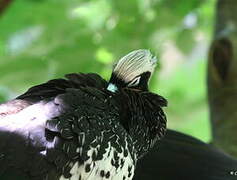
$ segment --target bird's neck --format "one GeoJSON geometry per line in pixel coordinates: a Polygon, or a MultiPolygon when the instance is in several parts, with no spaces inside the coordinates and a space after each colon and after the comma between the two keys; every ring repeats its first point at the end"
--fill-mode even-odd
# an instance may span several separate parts
{"type": "Polygon", "coordinates": [[[121,96],[120,98],[122,102],[120,116],[121,114],[121,122],[132,138],[136,147],[138,151],[138,156],[142,157],[143,155],[149,151],[149,150],[153,145],[156,140],[157,134],[159,132],[154,132],[154,128],[159,123],[156,118],[151,117],[152,113],[152,112],[157,110],[156,107],[152,107],[149,101],[149,99],[145,99],[144,93],[150,93],[148,92],[141,92],[130,90],[126,90],[121,94],[122,98],[121,96]]]}

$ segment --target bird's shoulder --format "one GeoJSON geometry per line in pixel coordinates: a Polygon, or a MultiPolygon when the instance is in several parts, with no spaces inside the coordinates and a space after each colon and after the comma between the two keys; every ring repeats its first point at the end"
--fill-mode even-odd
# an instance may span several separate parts
{"type": "Polygon", "coordinates": [[[16,98],[10,101],[0,104],[0,118],[4,117],[8,115],[15,114],[32,105],[37,103],[41,101],[49,101],[53,99],[59,95],[66,93],[68,89],[77,89],[85,87],[90,87],[98,89],[103,89],[106,87],[107,83],[102,77],[97,74],[93,73],[72,73],[70,74],[66,74],[64,78],[53,79],[41,84],[34,86],[30,88],[24,93],[16,98]]]}

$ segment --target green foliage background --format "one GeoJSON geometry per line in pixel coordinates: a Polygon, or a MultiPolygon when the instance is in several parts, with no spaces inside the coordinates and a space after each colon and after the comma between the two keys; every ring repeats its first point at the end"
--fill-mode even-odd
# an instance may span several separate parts
{"type": "Polygon", "coordinates": [[[101,74],[104,78],[109,79],[113,62],[117,60],[122,56],[134,49],[148,48],[159,57],[160,62],[150,85],[151,90],[162,95],[168,99],[170,105],[166,110],[168,118],[168,127],[191,134],[206,141],[210,140],[210,130],[206,97],[206,83],[205,85],[207,51],[211,37],[214,21],[215,0],[132,0],[126,1],[106,0],[15,0],[0,18],[0,102],[3,102],[24,92],[27,88],[53,78],[62,77],[65,73],[76,72],[95,72],[101,74]]]}

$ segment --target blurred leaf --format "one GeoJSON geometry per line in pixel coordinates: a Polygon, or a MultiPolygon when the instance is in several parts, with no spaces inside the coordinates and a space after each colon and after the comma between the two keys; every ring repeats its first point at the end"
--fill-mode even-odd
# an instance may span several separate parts
{"type": "Polygon", "coordinates": [[[107,49],[103,48],[99,48],[96,53],[96,55],[97,61],[98,61],[104,64],[108,64],[112,63],[112,62],[114,58],[113,59],[113,54],[108,51],[107,49]]]}
{"type": "Polygon", "coordinates": [[[170,10],[174,10],[175,14],[180,16],[184,16],[194,9],[198,8],[203,2],[204,4],[206,0],[192,0],[188,1],[184,0],[175,1],[171,0],[164,0],[163,2],[162,0],[162,5],[169,8],[170,10]]]}
{"type": "Polygon", "coordinates": [[[183,50],[183,53],[188,53],[192,50],[195,45],[195,32],[191,29],[185,29],[181,30],[181,32],[177,33],[176,43],[178,47],[182,52],[183,50]]]}
{"type": "Polygon", "coordinates": [[[83,20],[86,25],[93,31],[95,31],[103,27],[104,26],[106,21],[110,14],[111,8],[109,2],[110,1],[102,0],[96,0],[98,1],[93,1],[80,4],[79,6],[71,10],[71,17],[74,18],[78,18],[81,20],[83,20]]]}

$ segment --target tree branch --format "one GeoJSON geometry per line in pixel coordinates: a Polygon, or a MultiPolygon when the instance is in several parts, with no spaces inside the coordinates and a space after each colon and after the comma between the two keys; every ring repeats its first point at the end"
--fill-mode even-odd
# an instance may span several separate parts
{"type": "Polygon", "coordinates": [[[0,0],[0,15],[4,14],[3,13],[7,8],[8,6],[9,8],[10,3],[14,1],[12,0],[0,0]]]}

